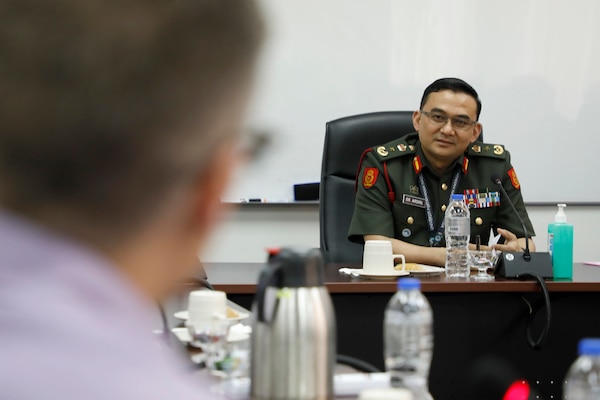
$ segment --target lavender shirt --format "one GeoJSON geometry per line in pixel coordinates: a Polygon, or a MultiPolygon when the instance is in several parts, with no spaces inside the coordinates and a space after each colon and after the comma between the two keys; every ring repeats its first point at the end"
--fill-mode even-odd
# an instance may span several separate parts
{"type": "Polygon", "coordinates": [[[90,249],[0,210],[0,399],[70,400],[119,399],[135,400],[172,399],[177,400],[196,399],[208,399],[212,397],[208,385],[197,376],[192,376],[185,363],[169,347],[159,345],[158,337],[151,332],[156,320],[156,306],[142,297],[109,261],[90,249]]]}

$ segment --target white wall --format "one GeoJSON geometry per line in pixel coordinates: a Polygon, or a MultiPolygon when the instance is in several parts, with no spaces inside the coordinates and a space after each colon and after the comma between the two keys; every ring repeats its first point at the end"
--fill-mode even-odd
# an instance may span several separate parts
{"type": "Polygon", "coordinates": [[[589,202],[600,200],[600,185],[586,184],[595,181],[600,164],[596,114],[600,106],[600,0],[514,0],[492,1],[470,0],[377,0],[359,1],[337,0],[259,0],[266,12],[269,36],[262,61],[251,118],[253,127],[274,133],[271,149],[260,160],[241,171],[239,179],[224,199],[237,202],[242,198],[266,198],[270,201],[293,199],[293,183],[319,182],[325,123],[340,117],[373,111],[416,110],[424,88],[436,79],[446,76],[458,76],[475,86],[483,102],[481,121],[487,142],[504,144],[509,149],[527,201],[542,202],[555,200],[589,202]]]}
{"type": "Polygon", "coordinates": [[[244,205],[231,212],[215,234],[212,242],[207,246],[205,254],[199,257],[206,262],[263,262],[266,258],[265,248],[289,245],[319,247],[319,224],[318,205],[279,205],[259,204],[257,205],[244,205]]]}
{"type": "MultiPolygon", "coordinates": [[[[212,242],[200,258],[206,262],[263,262],[266,258],[265,247],[292,245],[319,247],[319,226],[318,205],[262,205],[245,205],[231,212],[215,234],[212,242]]],[[[573,224],[575,232],[574,247],[574,261],[579,262],[594,260],[600,261],[600,246],[596,241],[597,230],[600,225],[600,206],[590,207],[581,207],[573,206],[566,209],[569,221],[573,224]]],[[[529,206],[528,211],[537,235],[535,241],[539,251],[546,251],[547,241],[547,224],[552,221],[555,213],[555,207],[543,206],[529,206]]]]}
{"type": "MultiPolygon", "coordinates": [[[[289,200],[292,196],[292,184],[319,180],[325,121],[361,112],[416,108],[425,85],[442,76],[459,76],[473,84],[483,100],[482,118],[486,141],[504,143],[511,151],[527,201],[550,201],[560,196],[561,201],[595,202],[599,200],[600,186],[594,184],[600,163],[595,115],[600,103],[600,74],[600,41],[596,39],[600,30],[600,2],[593,0],[509,0],[501,2],[482,2],[477,0],[443,1],[376,0],[351,2],[343,0],[260,0],[266,13],[270,34],[264,54],[257,94],[251,114],[252,123],[275,132],[274,142],[265,156],[242,171],[225,199],[231,201],[246,197],[267,198],[271,201],[289,200]],[[577,142],[570,141],[569,136],[577,135],[577,142]]],[[[206,261],[261,261],[265,259],[265,247],[290,244],[319,247],[318,205],[246,205],[231,213],[201,258],[206,261]]],[[[600,246],[593,242],[600,222],[600,208],[594,207],[569,207],[567,213],[575,228],[575,261],[600,260],[600,246]]],[[[529,206],[529,212],[537,234],[536,245],[544,251],[547,241],[547,224],[553,220],[555,207],[529,206]]]]}

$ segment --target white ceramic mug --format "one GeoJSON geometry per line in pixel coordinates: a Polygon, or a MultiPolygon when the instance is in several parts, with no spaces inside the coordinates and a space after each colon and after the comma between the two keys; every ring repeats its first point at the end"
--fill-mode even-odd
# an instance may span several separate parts
{"type": "Polygon", "coordinates": [[[188,322],[192,324],[199,324],[217,318],[226,319],[227,307],[227,302],[226,293],[222,291],[200,290],[189,292],[188,303],[188,322]]]}
{"type": "Polygon", "coordinates": [[[386,240],[367,240],[364,245],[363,262],[363,269],[365,273],[376,275],[390,275],[398,271],[394,269],[394,263],[395,259],[400,258],[402,261],[402,271],[405,271],[406,264],[404,255],[398,254],[393,254],[391,242],[386,240]]]}

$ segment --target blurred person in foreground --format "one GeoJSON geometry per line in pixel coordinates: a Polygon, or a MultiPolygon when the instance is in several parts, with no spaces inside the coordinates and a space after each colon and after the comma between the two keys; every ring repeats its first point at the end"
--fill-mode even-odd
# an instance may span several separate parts
{"type": "Polygon", "coordinates": [[[220,216],[220,197],[240,156],[238,142],[263,31],[261,16],[251,0],[110,0],[102,1],[80,0],[1,0],[0,5],[0,208],[0,399],[187,399],[210,398],[207,386],[187,374],[184,362],[159,345],[151,330],[156,318],[155,300],[164,298],[182,278],[192,275],[198,263],[197,256],[220,216]]]}

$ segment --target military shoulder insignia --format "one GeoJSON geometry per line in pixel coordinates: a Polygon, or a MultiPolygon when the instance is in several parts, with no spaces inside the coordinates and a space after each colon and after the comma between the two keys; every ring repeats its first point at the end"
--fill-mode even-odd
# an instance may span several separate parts
{"type": "Polygon", "coordinates": [[[479,142],[475,142],[467,149],[467,154],[475,156],[483,156],[495,158],[506,158],[506,151],[503,145],[497,144],[488,144],[479,142]]]}
{"type": "Polygon", "coordinates": [[[509,177],[512,184],[515,189],[520,190],[520,183],[517,176],[516,172],[513,167],[508,172],[509,177]]]}
{"type": "Polygon", "coordinates": [[[374,186],[377,180],[379,172],[378,168],[368,167],[364,169],[363,180],[363,186],[365,189],[369,189],[374,186]]]}
{"type": "Polygon", "coordinates": [[[410,140],[409,142],[406,137],[402,137],[402,138],[392,141],[384,145],[373,147],[373,154],[376,155],[379,160],[385,161],[405,156],[406,155],[410,155],[415,153],[415,147],[410,140]]]}
{"type": "Polygon", "coordinates": [[[379,155],[383,157],[385,157],[389,155],[388,151],[385,146],[378,146],[376,150],[379,155]]]}

